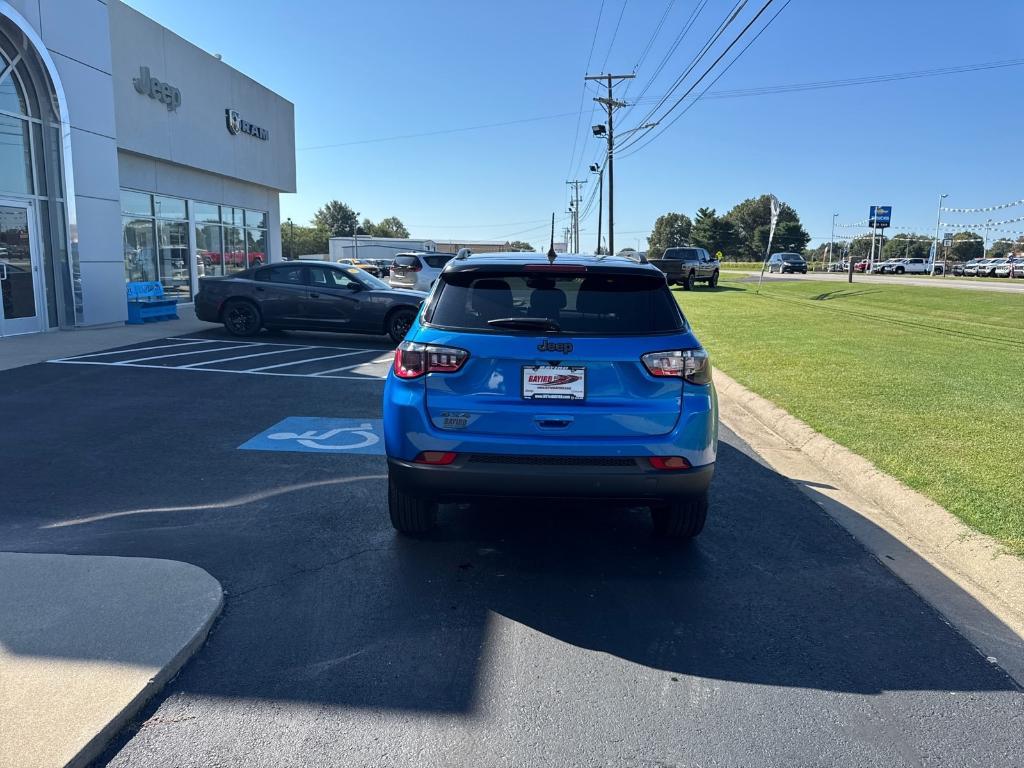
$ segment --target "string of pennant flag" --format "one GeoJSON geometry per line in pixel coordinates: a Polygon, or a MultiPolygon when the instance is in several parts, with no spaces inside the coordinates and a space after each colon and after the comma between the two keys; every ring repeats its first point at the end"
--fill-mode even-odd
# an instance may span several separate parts
{"type": "Polygon", "coordinates": [[[990,231],[1003,231],[994,228],[1003,225],[1017,223],[1024,221],[1024,216],[998,221],[992,221],[981,223],[963,224],[941,223],[940,227],[954,229],[987,229],[990,231]]]}
{"type": "Polygon", "coordinates": [[[970,208],[946,207],[941,207],[942,211],[954,213],[975,213],[995,211],[1024,205],[1024,199],[1004,203],[990,206],[970,208]]]}

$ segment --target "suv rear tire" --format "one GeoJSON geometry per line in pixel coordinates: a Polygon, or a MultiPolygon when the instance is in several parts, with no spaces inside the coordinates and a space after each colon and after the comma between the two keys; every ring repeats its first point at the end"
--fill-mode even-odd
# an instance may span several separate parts
{"type": "Polygon", "coordinates": [[[409,494],[397,486],[389,476],[388,485],[388,502],[390,519],[393,527],[398,532],[411,535],[422,534],[431,530],[436,522],[437,502],[409,494]]]}
{"type": "Polygon", "coordinates": [[[674,498],[651,506],[651,515],[655,534],[660,537],[676,539],[690,539],[699,535],[705,524],[708,507],[708,495],[706,491],[700,495],[674,498]]]}

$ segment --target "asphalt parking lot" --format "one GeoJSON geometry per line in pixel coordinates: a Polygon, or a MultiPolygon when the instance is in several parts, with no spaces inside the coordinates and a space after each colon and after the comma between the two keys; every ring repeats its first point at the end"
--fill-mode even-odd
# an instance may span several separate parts
{"type": "Polygon", "coordinates": [[[790,482],[763,466],[736,437],[724,431],[707,530],[697,542],[681,547],[652,539],[646,512],[577,505],[504,504],[445,507],[439,532],[424,541],[398,538],[387,523],[384,461],[379,452],[380,395],[391,347],[376,339],[295,333],[262,337],[246,345],[215,330],[88,357],[81,356],[0,372],[2,499],[0,546],[3,550],[161,557],[197,564],[215,576],[226,589],[226,606],[206,645],[97,764],[115,766],[390,765],[891,766],[1024,764],[1024,694],[790,482]]]}

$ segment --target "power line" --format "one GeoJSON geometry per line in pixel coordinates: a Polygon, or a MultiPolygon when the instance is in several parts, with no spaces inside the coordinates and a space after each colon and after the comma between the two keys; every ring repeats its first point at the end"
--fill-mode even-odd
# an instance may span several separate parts
{"type": "MultiPolygon", "coordinates": [[[[667,51],[660,61],[653,74],[644,87],[635,102],[637,102],[644,97],[682,42],[686,35],[695,23],[700,14],[707,5],[708,0],[700,0],[693,10],[667,51]]],[[[628,115],[628,109],[624,116],[628,115]]]]}
{"type": "Polygon", "coordinates": [[[721,37],[746,5],[749,0],[737,0],[733,7],[712,35],[708,38],[683,72],[678,75],[668,90],[637,124],[641,125],[651,121],[653,116],[661,107],[676,91],[708,52],[721,37]]]}
{"type": "MultiPolygon", "coordinates": [[[[701,98],[736,62],[782,13],[792,0],[786,0],[783,4],[761,29],[757,32],[728,64],[691,103],[658,131],[627,155],[627,157],[641,150],[655,140],[667,130],[701,98]]],[[[712,64],[657,122],[662,122],[711,71],[746,33],[774,0],[767,0],[763,6],[712,64]]],[[[639,138],[630,142],[627,147],[635,146],[639,142],[639,138]]],[[[644,137],[644,132],[638,135],[644,137]]]]}
{"type": "MultiPolygon", "coordinates": [[[[573,147],[566,176],[572,175],[572,171],[575,163],[576,149],[578,145],[580,130],[581,117],[583,113],[583,105],[586,94],[586,82],[584,82],[580,98],[573,147]]],[[[601,0],[598,16],[595,26],[585,71],[585,73],[589,71],[603,13],[604,0],[601,0]]],[[[593,114],[593,106],[590,113],[593,114]]]]}
{"type": "Polygon", "coordinates": [[[582,108],[580,112],[566,112],[548,115],[484,124],[408,134],[396,135],[305,147],[298,148],[298,151],[309,151],[391,141],[408,139],[501,127],[526,123],[557,119],[582,114],[582,108]]]}
{"type": "Polygon", "coordinates": [[[931,77],[1024,65],[1024,59],[1017,59],[952,67],[842,79],[771,86],[766,86],[707,93],[703,98],[732,98],[841,87],[931,77]]]}
{"type": "MultiPolygon", "coordinates": [[[[625,10],[629,0],[623,0],[622,7],[614,29],[612,37],[601,68],[601,71],[606,71],[607,63],[613,48],[625,10]]],[[[589,61],[588,63],[588,72],[589,70],[589,61]]]]}

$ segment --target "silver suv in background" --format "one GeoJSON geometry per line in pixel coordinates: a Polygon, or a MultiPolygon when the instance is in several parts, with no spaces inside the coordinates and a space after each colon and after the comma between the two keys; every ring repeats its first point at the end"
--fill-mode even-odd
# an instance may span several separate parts
{"type": "Polygon", "coordinates": [[[403,288],[428,292],[433,286],[445,265],[453,258],[455,254],[427,252],[404,252],[397,254],[391,264],[389,279],[389,285],[393,288],[403,288]]]}

